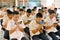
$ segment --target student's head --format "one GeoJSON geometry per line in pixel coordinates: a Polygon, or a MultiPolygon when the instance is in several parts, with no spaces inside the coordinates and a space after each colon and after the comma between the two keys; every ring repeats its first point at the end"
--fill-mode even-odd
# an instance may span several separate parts
{"type": "Polygon", "coordinates": [[[49,14],[50,18],[52,18],[56,16],[56,14],[54,10],[49,10],[49,14]]]}
{"type": "Polygon", "coordinates": [[[41,13],[37,13],[36,16],[36,21],[39,22],[42,20],[43,15],[41,13]]]}
{"type": "Polygon", "coordinates": [[[35,11],[36,10],[32,9],[32,13],[35,13],[35,11]]]}
{"type": "Polygon", "coordinates": [[[31,9],[27,9],[27,13],[26,14],[28,18],[31,14],[31,9]]]}
{"type": "Polygon", "coordinates": [[[42,7],[43,12],[46,12],[47,11],[47,7],[42,7]]]}
{"type": "Polygon", "coordinates": [[[38,9],[38,13],[42,13],[43,12],[42,9],[38,9]]]}
{"type": "Polygon", "coordinates": [[[26,8],[24,5],[23,8],[24,12],[26,8]]]}
{"type": "Polygon", "coordinates": [[[23,13],[23,9],[20,9],[19,12],[20,15],[24,14],[23,13]]]}
{"type": "Polygon", "coordinates": [[[19,17],[19,13],[16,11],[14,11],[13,14],[13,19],[14,21],[18,21],[19,17]]]}
{"type": "Polygon", "coordinates": [[[18,13],[20,10],[20,8],[18,6],[17,9],[18,13]]]}
{"type": "Polygon", "coordinates": [[[12,11],[8,10],[7,11],[7,17],[8,15],[9,19],[12,19],[13,15],[12,11]]]}
{"type": "Polygon", "coordinates": [[[36,11],[37,9],[36,5],[33,9],[36,11]]]}
{"type": "Polygon", "coordinates": [[[6,12],[7,11],[7,7],[4,5],[2,8],[2,10],[6,12]]]}
{"type": "Polygon", "coordinates": [[[57,8],[54,8],[55,13],[57,10],[57,8]]]}
{"type": "Polygon", "coordinates": [[[12,6],[13,10],[14,12],[15,10],[15,6],[12,6]]]}

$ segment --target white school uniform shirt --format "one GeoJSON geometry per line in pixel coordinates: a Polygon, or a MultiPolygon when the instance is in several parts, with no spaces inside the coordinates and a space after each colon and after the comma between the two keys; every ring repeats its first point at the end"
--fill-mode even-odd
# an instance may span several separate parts
{"type": "Polygon", "coordinates": [[[47,18],[49,15],[49,13],[43,13],[43,19],[47,18]]]}
{"type": "Polygon", "coordinates": [[[7,24],[10,19],[9,19],[7,15],[3,20],[3,24],[2,22],[3,25],[7,24]]]}
{"type": "MultiPolygon", "coordinates": [[[[4,14],[2,10],[0,10],[0,15],[3,15],[4,17],[4,14]]],[[[3,17],[1,18],[0,19],[0,20],[4,18],[3,17]]]]}
{"type": "MultiPolygon", "coordinates": [[[[10,35],[10,39],[14,38],[18,38],[16,39],[21,40],[22,37],[24,37],[24,33],[22,32],[17,28],[17,30],[11,34],[10,35]]],[[[10,20],[8,23],[7,28],[7,30],[11,30],[11,29],[16,27],[15,21],[14,20],[10,20]]],[[[26,27],[22,24],[20,25],[24,28],[26,27]]]]}
{"type": "Polygon", "coordinates": [[[2,15],[4,15],[2,19],[6,18],[7,16],[7,12],[3,12],[2,10],[2,15]]]}
{"type": "MultiPolygon", "coordinates": [[[[28,18],[26,15],[26,14],[22,16],[22,19],[23,23],[29,21],[27,20],[32,20],[30,15],[28,18]]],[[[24,26],[28,27],[28,23],[27,25],[24,26]]]]}
{"type": "Polygon", "coordinates": [[[38,24],[37,24],[35,20],[32,20],[28,26],[29,27],[31,36],[35,35],[39,35],[41,33],[39,31],[34,34],[33,34],[31,30],[37,29],[36,28],[40,25],[38,24]]]}
{"type": "Polygon", "coordinates": [[[27,20],[31,20],[31,16],[27,17],[28,16],[24,15],[23,14],[22,19],[25,23],[27,20]]]}
{"type": "Polygon", "coordinates": [[[35,20],[36,18],[36,14],[32,15],[30,15],[31,19],[31,20],[35,20]]]}
{"type": "MultiPolygon", "coordinates": [[[[48,16],[44,21],[46,22],[45,26],[49,26],[53,25],[56,21],[56,20],[55,16],[53,19],[50,19],[48,16]]],[[[54,27],[49,28],[51,29],[46,30],[47,32],[48,33],[53,32],[57,32],[57,29],[54,27]]]]}
{"type": "Polygon", "coordinates": [[[20,16],[19,14],[19,20],[22,20],[23,15],[20,16]]]}

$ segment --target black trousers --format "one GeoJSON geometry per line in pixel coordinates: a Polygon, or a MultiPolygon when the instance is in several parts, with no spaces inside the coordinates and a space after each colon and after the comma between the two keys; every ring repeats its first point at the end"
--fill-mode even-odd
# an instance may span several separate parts
{"type": "MultiPolygon", "coordinates": [[[[27,39],[24,37],[23,36],[21,40],[29,40],[27,39]]],[[[19,40],[17,38],[13,38],[10,40],[19,40]]]]}
{"type": "Polygon", "coordinates": [[[12,38],[11,40],[18,40],[16,38],[12,38]]]}
{"type": "Polygon", "coordinates": [[[55,36],[57,35],[53,32],[48,33],[48,35],[54,40],[60,40],[55,36]]]}
{"type": "Polygon", "coordinates": [[[35,35],[31,38],[34,40],[41,40],[39,39],[45,40],[49,40],[47,36],[45,35],[47,34],[42,33],[38,35],[35,35]]]}

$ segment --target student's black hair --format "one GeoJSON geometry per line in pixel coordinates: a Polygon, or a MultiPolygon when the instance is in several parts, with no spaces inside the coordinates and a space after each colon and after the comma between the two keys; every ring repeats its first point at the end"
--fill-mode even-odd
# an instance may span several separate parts
{"type": "Polygon", "coordinates": [[[50,10],[52,9],[48,9],[48,13],[50,10]]]}
{"type": "Polygon", "coordinates": [[[57,8],[54,8],[54,10],[57,10],[57,8]]]}
{"type": "Polygon", "coordinates": [[[20,11],[23,11],[23,9],[20,9],[20,11]]]}
{"type": "Polygon", "coordinates": [[[27,13],[31,13],[31,9],[27,9],[27,13]]]}
{"type": "Polygon", "coordinates": [[[13,14],[12,11],[8,10],[7,9],[7,13],[8,15],[13,14]]]}
{"type": "Polygon", "coordinates": [[[37,12],[36,17],[38,17],[42,18],[44,16],[40,13],[38,13],[37,12]]]}
{"type": "Polygon", "coordinates": [[[55,14],[55,11],[54,10],[50,10],[48,11],[50,15],[53,14],[55,14]]]}
{"type": "Polygon", "coordinates": [[[34,9],[38,8],[36,7],[35,5],[34,9]]]}
{"type": "Polygon", "coordinates": [[[38,9],[38,11],[42,11],[42,9],[38,9]]]}
{"type": "Polygon", "coordinates": [[[18,15],[20,13],[16,11],[15,12],[14,10],[13,15],[18,15]]]}
{"type": "Polygon", "coordinates": [[[47,7],[42,7],[42,9],[47,9],[47,7]]]}
{"type": "Polygon", "coordinates": [[[23,6],[23,10],[24,9],[27,7],[23,6]]]}
{"type": "Polygon", "coordinates": [[[32,11],[35,11],[33,8],[32,11]]]}
{"type": "Polygon", "coordinates": [[[0,5],[0,10],[2,8],[0,5]]]}
{"type": "Polygon", "coordinates": [[[17,9],[20,9],[18,6],[17,9]]]}

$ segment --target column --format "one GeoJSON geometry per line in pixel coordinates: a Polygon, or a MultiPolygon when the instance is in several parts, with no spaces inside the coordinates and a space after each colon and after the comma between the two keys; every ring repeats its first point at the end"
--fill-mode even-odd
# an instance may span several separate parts
{"type": "Polygon", "coordinates": [[[18,0],[15,0],[15,6],[18,6],[18,0]]]}

